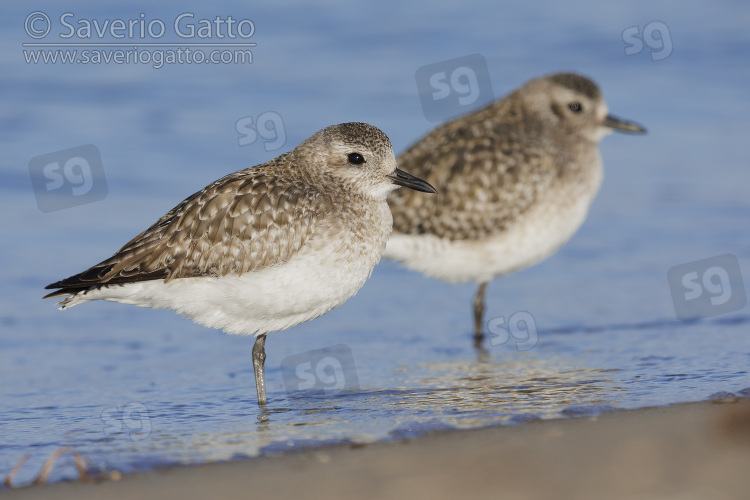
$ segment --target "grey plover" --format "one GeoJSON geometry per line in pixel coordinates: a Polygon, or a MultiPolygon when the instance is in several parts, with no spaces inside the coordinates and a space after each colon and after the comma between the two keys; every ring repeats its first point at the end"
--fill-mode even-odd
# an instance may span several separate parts
{"type": "Polygon", "coordinates": [[[70,295],[59,303],[61,309],[97,299],[160,309],[169,308],[205,326],[221,329],[231,334],[256,335],[252,356],[259,405],[266,405],[264,369],[266,334],[283,330],[319,316],[342,304],[360,289],[380,259],[392,227],[392,217],[385,197],[399,185],[435,194],[431,185],[399,169],[388,137],[376,127],[362,123],[347,123],[325,128],[292,150],[266,163],[227,175],[184,200],[108,259],[80,273],[45,287],[57,290],[44,298],[70,295]]]}
{"type": "Polygon", "coordinates": [[[602,137],[614,130],[636,133],[646,132],[641,126],[610,116],[602,94],[594,81],[575,74],[561,73],[532,80],[510,94],[480,110],[434,129],[399,157],[399,165],[435,186],[440,193],[433,197],[418,197],[402,190],[389,199],[394,219],[394,228],[384,256],[399,261],[409,268],[448,282],[477,282],[478,289],[473,301],[475,342],[480,347],[483,336],[484,295],[488,284],[494,277],[510,273],[542,261],[569,239],[583,222],[602,180],[602,165],[597,145],[602,137]]]}

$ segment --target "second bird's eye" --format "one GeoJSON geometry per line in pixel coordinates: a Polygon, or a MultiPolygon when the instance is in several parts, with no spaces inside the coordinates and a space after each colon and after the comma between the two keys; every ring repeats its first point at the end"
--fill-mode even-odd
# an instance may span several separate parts
{"type": "Polygon", "coordinates": [[[365,162],[365,160],[364,156],[358,153],[351,153],[348,155],[348,159],[349,163],[356,165],[359,165],[365,162]]]}
{"type": "Polygon", "coordinates": [[[579,113],[581,110],[582,112],[582,107],[580,103],[578,102],[573,102],[568,105],[568,106],[570,110],[576,113],[579,113]]]}

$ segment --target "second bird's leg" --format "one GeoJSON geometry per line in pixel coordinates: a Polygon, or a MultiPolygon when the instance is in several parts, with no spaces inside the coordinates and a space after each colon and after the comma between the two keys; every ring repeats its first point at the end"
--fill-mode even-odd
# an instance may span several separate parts
{"type": "Polygon", "coordinates": [[[486,282],[480,284],[473,301],[475,328],[474,335],[476,347],[480,347],[482,343],[483,337],[484,296],[488,283],[486,282]]]}
{"type": "Polygon", "coordinates": [[[265,334],[257,336],[252,352],[252,358],[259,406],[265,407],[267,401],[266,396],[264,372],[264,364],[266,356],[264,348],[265,345],[266,335],[265,334]]]}

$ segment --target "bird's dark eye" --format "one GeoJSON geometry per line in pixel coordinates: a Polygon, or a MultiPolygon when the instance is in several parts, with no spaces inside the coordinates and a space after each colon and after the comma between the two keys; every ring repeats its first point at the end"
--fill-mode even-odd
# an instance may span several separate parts
{"type": "Polygon", "coordinates": [[[582,111],[582,107],[580,103],[578,102],[572,102],[568,104],[569,109],[575,113],[578,113],[582,111]]]}
{"type": "Polygon", "coordinates": [[[359,165],[365,162],[365,160],[364,156],[358,153],[351,153],[348,155],[348,159],[349,163],[356,165],[359,165]]]}

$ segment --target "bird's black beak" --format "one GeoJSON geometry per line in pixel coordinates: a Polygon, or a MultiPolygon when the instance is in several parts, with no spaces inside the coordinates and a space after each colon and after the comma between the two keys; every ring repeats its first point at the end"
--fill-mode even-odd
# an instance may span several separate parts
{"type": "Polygon", "coordinates": [[[633,122],[629,122],[615,117],[609,114],[604,121],[604,126],[617,130],[632,133],[646,133],[646,129],[639,125],[633,122]]]}
{"type": "Polygon", "coordinates": [[[437,190],[431,185],[425,181],[414,176],[398,168],[397,167],[392,174],[387,176],[391,179],[394,184],[401,186],[410,188],[418,191],[436,194],[437,190]]]}

